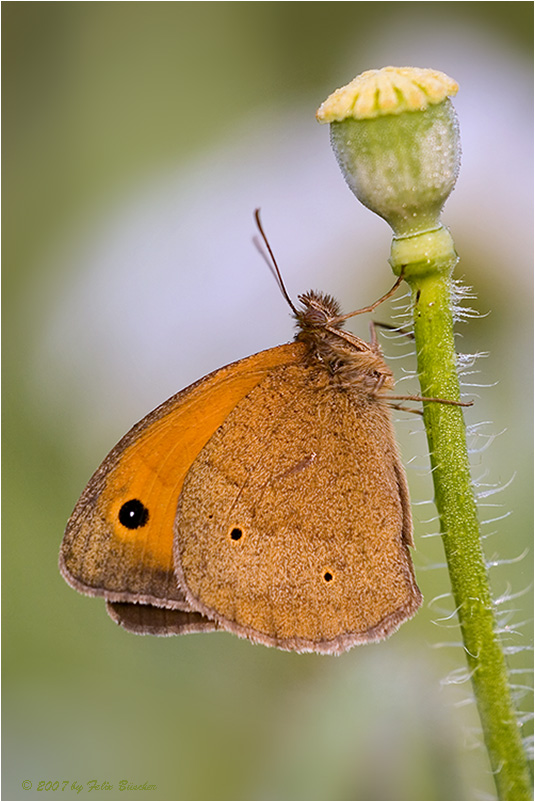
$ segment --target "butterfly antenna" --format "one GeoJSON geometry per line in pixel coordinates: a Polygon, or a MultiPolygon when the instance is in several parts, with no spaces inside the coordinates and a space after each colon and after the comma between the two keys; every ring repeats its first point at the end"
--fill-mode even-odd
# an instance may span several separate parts
{"type": "Polygon", "coordinates": [[[287,291],[274,255],[262,225],[260,217],[260,209],[256,208],[254,214],[256,223],[259,231],[270,257],[281,292],[295,315],[297,315],[298,311],[292,301],[287,291]]]}

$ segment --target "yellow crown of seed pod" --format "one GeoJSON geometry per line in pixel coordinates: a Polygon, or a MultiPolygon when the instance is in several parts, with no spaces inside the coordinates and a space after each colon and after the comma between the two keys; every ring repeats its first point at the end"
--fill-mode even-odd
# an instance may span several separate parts
{"type": "Polygon", "coordinates": [[[399,114],[406,111],[421,111],[432,105],[440,103],[447,97],[456,95],[459,85],[444,73],[432,69],[390,66],[380,69],[368,70],[358,76],[348,84],[334,91],[318,109],[316,116],[320,123],[329,123],[349,118],[360,119],[369,119],[391,114],[399,114]]]}

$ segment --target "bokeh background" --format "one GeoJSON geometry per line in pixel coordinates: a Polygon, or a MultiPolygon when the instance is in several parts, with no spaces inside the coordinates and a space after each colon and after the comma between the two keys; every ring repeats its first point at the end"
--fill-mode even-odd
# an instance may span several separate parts
{"type": "MultiPolygon", "coordinates": [[[[426,602],[416,618],[385,643],[357,648],[338,658],[290,654],[255,646],[224,633],[165,639],[130,636],[110,622],[101,600],[84,598],[65,585],[56,568],[64,524],[92,471],[130,425],[175,391],[221,365],[292,338],[291,319],[273,279],[253,245],[253,208],[262,206],[264,223],[292,295],[316,287],[333,293],[347,310],[370,302],[390,287],[390,230],[349,194],[330,150],[328,130],[314,122],[315,109],[330,92],[366,69],[392,64],[432,67],[452,75],[462,86],[455,102],[461,125],[463,164],[458,184],[444,211],[461,258],[457,275],[476,292],[469,305],[484,315],[459,324],[459,350],[488,353],[465,379],[477,404],[467,412],[477,486],[493,585],[518,686],[530,685],[532,526],[532,4],[527,2],[430,3],[306,2],[6,2],[2,4],[3,61],[4,499],[3,510],[3,799],[84,799],[90,779],[113,787],[90,796],[101,799],[457,800],[494,798],[493,783],[466,674],[433,507],[426,448],[419,420],[399,414],[398,434],[408,471],[416,521],[416,571],[426,602]],[[78,782],[84,790],[37,793],[39,781],[78,782]],[[155,785],[153,791],[118,792],[120,780],[155,785]]],[[[391,361],[400,379],[415,365],[411,355],[391,361]]],[[[519,707],[529,713],[531,698],[519,686],[519,707]]],[[[350,327],[366,337],[368,320],[355,320],[350,327]]],[[[400,357],[399,344],[385,341],[386,354],[400,357]]],[[[399,313],[399,303],[381,311],[380,320],[399,313]]]]}

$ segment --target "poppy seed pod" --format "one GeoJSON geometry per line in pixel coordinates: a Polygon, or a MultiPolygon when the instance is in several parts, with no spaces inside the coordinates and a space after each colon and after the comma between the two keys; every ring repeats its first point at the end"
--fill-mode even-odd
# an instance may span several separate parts
{"type": "Polygon", "coordinates": [[[457,93],[457,83],[443,73],[428,69],[388,67],[364,72],[347,85],[331,94],[318,110],[317,120],[331,124],[331,143],[348,186],[362,203],[387,221],[397,237],[406,237],[440,227],[440,212],[455,184],[460,164],[459,128],[456,113],[448,97],[457,93]]]}

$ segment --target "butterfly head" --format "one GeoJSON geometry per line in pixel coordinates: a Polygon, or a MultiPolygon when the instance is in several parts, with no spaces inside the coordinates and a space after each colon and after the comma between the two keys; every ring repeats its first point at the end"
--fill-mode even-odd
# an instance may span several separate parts
{"type": "Polygon", "coordinates": [[[297,297],[303,308],[296,311],[295,315],[299,328],[304,331],[310,329],[342,328],[343,322],[339,320],[340,312],[340,307],[338,301],[331,296],[327,294],[314,291],[310,291],[297,297]]]}

